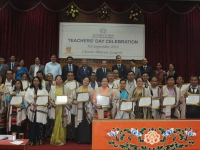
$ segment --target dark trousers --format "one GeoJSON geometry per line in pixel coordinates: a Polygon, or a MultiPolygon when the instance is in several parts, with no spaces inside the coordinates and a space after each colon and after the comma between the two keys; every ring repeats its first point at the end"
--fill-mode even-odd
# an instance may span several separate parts
{"type": "Polygon", "coordinates": [[[68,139],[72,139],[73,138],[74,140],[75,136],[75,115],[71,114],[71,124],[69,125],[67,125],[67,137],[68,139]]]}

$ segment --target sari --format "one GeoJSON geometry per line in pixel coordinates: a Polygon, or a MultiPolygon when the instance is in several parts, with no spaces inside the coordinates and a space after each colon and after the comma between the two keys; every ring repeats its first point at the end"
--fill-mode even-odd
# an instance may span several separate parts
{"type": "Polygon", "coordinates": [[[158,80],[158,82],[161,86],[163,83],[164,76],[166,76],[166,72],[163,70],[159,71],[161,72],[154,71],[154,77],[155,75],[158,80]]]}
{"type": "Polygon", "coordinates": [[[17,70],[16,68],[15,72],[16,70],[16,78],[15,76],[16,80],[21,80],[21,75],[28,72],[28,69],[26,67],[22,67],[24,68],[21,68],[17,70]]]}

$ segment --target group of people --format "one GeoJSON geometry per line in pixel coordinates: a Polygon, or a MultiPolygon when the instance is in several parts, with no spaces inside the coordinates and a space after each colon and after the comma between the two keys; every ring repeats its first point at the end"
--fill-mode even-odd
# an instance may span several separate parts
{"type": "Polygon", "coordinates": [[[181,90],[184,81],[182,76],[178,76],[174,69],[174,65],[170,63],[168,72],[163,71],[161,63],[156,64],[157,70],[153,71],[151,67],[147,65],[148,62],[146,58],[141,59],[143,64],[139,69],[135,67],[136,60],[130,60],[130,68],[126,68],[122,63],[121,55],[116,56],[116,65],[112,66],[112,70],[108,69],[106,59],[101,62],[102,67],[93,72],[92,68],[87,65],[87,60],[83,59],[81,68],[74,64],[72,56],[67,57],[68,62],[61,70],[61,65],[56,62],[56,55],[51,55],[51,61],[44,66],[40,64],[40,58],[36,56],[34,65],[31,65],[29,71],[24,65],[23,59],[19,63],[15,62],[15,55],[10,57],[11,62],[4,65],[4,57],[0,56],[0,124],[2,134],[4,129],[6,133],[17,132],[17,133],[24,132],[25,134],[28,125],[28,136],[30,145],[41,145],[46,137],[50,137],[50,144],[57,146],[64,145],[68,139],[72,139],[79,143],[91,143],[92,135],[92,119],[166,119],[175,118],[179,119],[192,118],[200,118],[200,102],[196,105],[186,105],[186,99],[189,93],[199,94],[200,90],[198,76],[192,75],[190,79],[190,84],[183,90],[181,90]],[[150,97],[159,99],[159,108],[154,109],[150,106],[141,107],[139,104],[141,97],[150,97]],[[171,106],[164,106],[163,101],[165,96],[171,96],[175,97],[175,103],[171,106]],[[48,95],[48,103],[45,105],[37,105],[37,98],[41,95],[48,95]],[[18,95],[22,95],[24,101],[19,105],[11,105],[12,98],[18,95]],[[56,105],[57,97],[61,95],[67,96],[67,103],[62,105],[56,105]],[[131,110],[127,111],[121,109],[121,104],[126,101],[131,102],[131,110]],[[88,98],[84,101],[79,101],[77,96],[81,93],[88,93],[88,98]],[[105,105],[99,103],[99,96],[110,98],[107,104],[105,105]],[[28,84],[23,84],[26,80],[28,84]]]}

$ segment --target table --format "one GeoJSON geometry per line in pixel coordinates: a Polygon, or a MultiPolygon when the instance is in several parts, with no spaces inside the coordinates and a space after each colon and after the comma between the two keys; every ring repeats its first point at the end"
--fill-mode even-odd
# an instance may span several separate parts
{"type": "Polygon", "coordinates": [[[100,120],[93,120],[92,125],[92,149],[97,150],[101,149],[102,150],[124,149],[143,150],[168,150],[175,149],[173,150],[183,149],[194,150],[200,149],[200,120],[119,120],[113,119],[109,120],[104,119],[100,120]]]}
{"type": "Polygon", "coordinates": [[[0,149],[10,149],[8,150],[13,149],[19,149],[26,150],[27,148],[27,144],[28,146],[29,139],[23,139],[24,142],[22,144],[18,145],[11,144],[10,142],[12,142],[12,140],[1,140],[0,143],[0,149]]]}

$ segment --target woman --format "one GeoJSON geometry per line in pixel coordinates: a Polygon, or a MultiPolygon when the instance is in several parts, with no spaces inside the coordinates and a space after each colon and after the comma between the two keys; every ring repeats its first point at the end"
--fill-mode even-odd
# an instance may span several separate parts
{"type": "Polygon", "coordinates": [[[139,78],[136,80],[137,86],[133,91],[133,94],[132,95],[134,99],[133,100],[133,107],[134,105],[133,111],[133,115],[135,119],[150,119],[152,118],[152,114],[151,109],[150,107],[139,107],[139,99],[142,97],[151,97],[150,91],[149,88],[147,88],[143,87],[143,82],[142,78],[139,78]]]}
{"type": "Polygon", "coordinates": [[[98,110],[99,112],[103,110],[104,115],[103,118],[107,118],[110,119],[111,117],[111,108],[110,106],[112,98],[113,100],[114,92],[113,93],[112,89],[108,88],[108,80],[107,78],[103,78],[101,83],[101,87],[97,88],[94,92],[92,101],[95,106],[95,113],[94,117],[97,118],[101,117],[100,116],[100,114],[98,114],[98,110]],[[105,96],[109,97],[110,102],[108,106],[105,106],[97,105],[97,96],[105,96]]]}
{"type": "Polygon", "coordinates": [[[6,121],[7,111],[6,113],[7,108],[6,97],[9,96],[10,92],[8,88],[4,85],[5,79],[4,81],[4,77],[1,73],[0,76],[0,125],[1,129],[0,130],[0,134],[6,134],[6,121]]]}
{"type": "Polygon", "coordinates": [[[21,79],[23,86],[24,89],[22,89],[26,91],[30,85],[30,79],[28,73],[24,73],[21,75],[21,79]]]}
{"type": "Polygon", "coordinates": [[[125,88],[126,86],[126,81],[125,79],[121,79],[120,82],[120,88],[117,90],[115,90],[114,95],[114,97],[112,101],[113,106],[112,111],[112,118],[119,119],[131,119],[134,117],[130,114],[132,114],[130,110],[130,112],[122,111],[120,110],[121,104],[122,102],[119,100],[132,100],[132,96],[131,94],[133,93],[129,93],[127,89],[125,88]]]}
{"type": "Polygon", "coordinates": [[[53,130],[50,141],[50,144],[56,146],[61,146],[65,144],[66,142],[66,127],[71,121],[71,114],[70,112],[72,100],[72,90],[71,90],[61,82],[63,82],[61,75],[57,75],[55,79],[56,84],[55,86],[51,86],[51,89],[49,94],[50,96],[50,100],[51,107],[49,113],[49,118],[51,119],[55,119],[54,127],[53,130]],[[68,103],[67,105],[61,105],[56,106],[55,102],[56,100],[56,96],[60,96],[61,95],[65,95],[69,98],[67,99],[68,103]]]}
{"type": "Polygon", "coordinates": [[[8,110],[8,118],[7,131],[10,132],[17,132],[17,137],[19,133],[22,132],[24,133],[25,130],[24,129],[26,128],[24,122],[23,122],[26,118],[26,108],[24,102],[24,98],[25,92],[23,90],[22,82],[19,80],[18,79],[15,83],[15,87],[14,89],[6,99],[9,104],[13,96],[21,95],[23,97],[23,101],[22,104],[18,105],[10,105],[8,110]]]}
{"type": "Polygon", "coordinates": [[[21,80],[21,77],[23,73],[28,73],[28,69],[25,67],[24,66],[24,60],[22,60],[24,59],[20,60],[19,65],[19,67],[18,67],[14,70],[13,79],[20,80],[21,80]]]}
{"type": "Polygon", "coordinates": [[[168,119],[173,118],[180,118],[180,112],[178,108],[180,104],[180,97],[181,93],[179,88],[175,86],[175,79],[173,75],[169,75],[167,78],[167,85],[163,86],[163,88],[161,90],[162,101],[164,101],[164,97],[167,96],[174,96],[175,98],[175,104],[172,106],[162,106],[163,108],[163,112],[164,114],[162,116],[163,119],[168,118],[168,119]],[[169,113],[166,113],[167,112],[169,113]]]}
{"type": "Polygon", "coordinates": [[[39,106],[36,104],[37,96],[42,95],[48,95],[48,93],[45,88],[42,87],[40,79],[36,76],[37,77],[34,77],[30,86],[25,94],[25,102],[27,110],[28,119],[30,120],[29,125],[29,131],[28,135],[29,139],[29,144],[32,146],[36,144],[37,145],[42,145],[44,137],[43,132],[43,125],[45,125],[47,121],[47,106],[39,106]]]}
{"type": "Polygon", "coordinates": [[[154,77],[155,75],[158,80],[158,84],[160,85],[164,84],[163,80],[164,82],[166,77],[166,73],[163,69],[162,71],[162,66],[160,62],[159,61],[156,65],[156,70],[154,72],[154,77]]]}
{"type": "MultiPolygon", "coordinates": [[[[167,77],[170,75],[174,76],[175,81],[175,83],[178,75],[175,70],[175,65],[172,63],[170,63],[169,66],[169,71],[167,73],[167,77]]],[[[167,82],[166,83],[167,85],[167,82]]]]}
{"type": "Polygon", "coordinates": [[[79,87],[76,91],[77,95],[80,92],[88,92],[89,96],[89,100],[86,102],[79,102],[76,100],[73,101],[74,104],[76,104],[78,109],[77,116],[75,119],[76,134],[75,137],[76,141],[80,144],[81,143],[91,143],[92,133],[92,125],[93,113],[93,109],[91,101],[92,93],[93,93],[93,89],[89,86],[88,86],[90,82],[88,77],[85,77],[83,81],[83,85],[79,87]]]}

